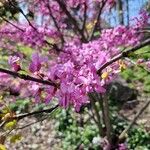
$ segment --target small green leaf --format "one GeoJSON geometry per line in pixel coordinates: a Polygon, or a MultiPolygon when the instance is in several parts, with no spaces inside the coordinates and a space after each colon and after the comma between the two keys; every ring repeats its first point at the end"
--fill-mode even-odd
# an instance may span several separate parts
{"type": "Polygon", "coordinates": [[[20,134],[16,134],[10,137],[10,141],[11,143],[15,143],[21,140],[22,139],[22,135],[20,134]]]}
{"type": "Polygon", "coordinates": [[[11,130],[16,127],[17,122],[18,121],[14,120],[12,121],[11,121],[5,124],[4,129],[7,130],[11,130]]]}
{"type": "Polygon", "coordinates": [[[6,150],[6,149],[5,145],[0,144],[0,150],[6,150]]]}
{"type": "Polygon", "coordinates": [[[21,70],[17,73],[20,73],[22,75],[28,75],[28,74],[25,70],[21,70]]]}

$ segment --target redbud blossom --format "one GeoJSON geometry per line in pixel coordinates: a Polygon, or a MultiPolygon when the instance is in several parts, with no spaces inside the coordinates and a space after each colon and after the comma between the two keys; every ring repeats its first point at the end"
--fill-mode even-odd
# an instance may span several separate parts
{"type": "Polygon", "coordinates": [[[17,72],[17,71],[21,70],[20,61],[20,57],[14,56],[10,56],[8,60],[8,62],[12,69],[17,72]]]}
{"type": "Polygon", "coordinates": [[[38,56],[40,55],[37,53],[33,53],[32,56],[32,60],[29,66],[30,73],[31,71],[32,73],[40,71],[42,64],[43,63],[47,61],[47,57],[38,56]]]}

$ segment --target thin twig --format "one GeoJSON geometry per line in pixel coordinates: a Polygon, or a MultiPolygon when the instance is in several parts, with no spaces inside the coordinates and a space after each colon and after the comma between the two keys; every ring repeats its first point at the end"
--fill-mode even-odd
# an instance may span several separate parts
{"type": "Polygon", "coordinates": [[[30,126],[39,122],[41,122],[45,120],[50,116],[46,115],[45,117],[41,119],[28,124],[20,127],[16,128],[16,130],[20,130],[30,126]]]}
{"type": "Polygon", "coordinates": [[[24,30],[14,24],[8,20],[4,17],[0,16],[3,20],[11,25],[17,29],[23,32],[24,32],[24,30]]]}
{"type": "Polygon", "coordinates": [[[87,18],[87,5],[85,1],[84,4],[84,13],[83,18],[84,16],[82,28],[82,32],[84,32],[85,27],[87,18]]]}
{"type": "Polygon", "coordinates": [[[91,113],[90,112],[89,110],[87,112],[91,118],[92,118],[97,125],[98,123],[97,120],[96,121],[95,115],[92,108],[90,110],[91,110],[91,113]],[[91,114],[92,113],[92,114],[91,114]]]}
{"type": "Polygon", "coordinates": [[[57,105],[51,108],[46,109],[38,111],[30,112],[31,113],[20,114],[16,116],[15,116],[11,119],[14,119],[19,120],[24,118],[27,117],[38,114],[45,113],[50,113],[57,109],[59,105],[57,105]]]}
{"type": "Polygon", "coordinates": [[[3,129],[1,128],[5,125],[5,121],[2,121],[0,125],[0,129],[3,129]]]}
{"type": "Polygon", "coordinates": [[[37,30],[32,24],[28,18],[25,14],[23,10],[19,7],[16,6],[16,4],[15,6],[11,0],[8,0],[10,5],[12,6],[20,12],[24,17],[26,19],[28,23],[33,29],[37,31],[37,30]]]}
{"type": "Polygon", "coordinates": [[[59,32],[62,43],[62,46],[65,41],[62,33],[61,32],[55,17],[54,16],[52,12],[51,8],[49,4],[46,4],[47,7],[49,11],[49,14],[53,21],[56,28],[59,32]]]}
{"type": "Polygon", "coordinates": [[[101,20],[101,17],[102,11],[105,5],[107,0],[103,1],[105,0],[102,0],[100,8],[97,15],[96,22],[91,33],[90,38],[89,36],[89,41],[93,38],[94,34],[95,31],[98,24],[101,20]]]}
{"type": "MultiPolygon", "coordinates": [[[[27,117],[38,114],[47,113],[47,114],[52,112],[58,108],[60,106],[58,105],[55,106],[51,108],[45,109],[43,110],[30,112],[28,113],[15,115],[10,118],[10,120],[17,120],[18,121],[26,117],[27,117]]],[[[5,120],[7,121],[3,121],[0,125],[0,129],[1,128],[9,121],[5,120]]]]}
{"type": "Polygon", "coordinates": [[[125,134],[130,130],[136,121],[139,117],[149,105],[150,104],[150,100],[145,103],[145,104],[139,111],[135,116],[132,122],[128,125],[126,129],[124,129],[124,131],[120,134],[119,139],[122,140],[120,139],[124,138],[125,134]]]}

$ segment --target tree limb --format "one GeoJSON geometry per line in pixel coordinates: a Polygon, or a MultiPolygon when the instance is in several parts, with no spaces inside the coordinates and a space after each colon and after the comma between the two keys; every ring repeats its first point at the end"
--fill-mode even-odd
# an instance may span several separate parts
{"type": "Polygon", "coordinates": [[[24,17],[26,19],[28,23],[33,29],[37,31],[37,30],[33,25],[25,14],[23,10],[19,7],[16,6],[13,2],[14,1],[8,0],[10,5],[12,6],[20,12],[24,17]]]}
{"type": "Polygon", "coordinates": [[[112,128],[110,120],[109,107],[107,95],[105,94],[103,97],[103,101],[104,113],[104,117],[106,129],[106,135],[108,140],[111,145],[112,141],[112,128]]]}
{"type": "Polygon", "coordinates": [[[46,115],[45,117],[41,119],[30,123],[20,127],[16,128],[16,130],[21,130],[34,124],[41,122],[45,120],[50,116],[46,115]]]}
{"type": "Polygon", "coordinates": [[[134,47],[122,52],[116,56],[112,58],[112,59],[107,62],[103,64],[97,72],[97,74],[99,74],[100,75],[102,70],[106,68],[108,66],[120,59],[126,57],[130,56],[128,55],[136,51],[141,48],[150,44],[150,36],[148,39],[141,43],[135,46],[134,47]]]}
{"type": "Polygon", "coordinates": [[[56,83],[52,81],[39,79],[31,76],[22,74],[8,70],[1,68],[0,67],[0,72],[5,73],[11,75],[15,77],[19,77],[18,78],[26,80],[35,82],[40,83],[47,85],[53,86],[57,88],[59,88],[59,85],[56,83]]]}
{"type": "MultiPolygon", "coordinates": [[[[57,109],[59,107],[58,103],[57,105],[51,108],[46,109],[38,111],[35,111],[23,114],[15,115],[8,119],[11,120],[17,120],[18,121],[26,117],[27,117],[38,114],[46,113],[50,113],[57,109]]],[[[5,122],[5,119],[0,125],[0,130],[8,121],[7,119],[5,122]]]]}
{"type": "Polygon", "coordinates": [[[30,112],[31,113],[20,114],[16,116],[15,115],[12,119],[20,120],[26,117],[27,117],[38,114],[46,113],[50,113],[56,109],[57,109],[59,105],[57,105],[51,108],[46,109],[38,111],[30,112]]]}
{"type": "Polygon", "coordinates": [[[84,16],[83,14],[84,19],[83,20],[82,31],[84,34],[85,24],[86,26],[87,14],[87,5],[85,1],[84,3],[84,16]]]}
{"type": "Polygon", "coordinates": [[[95,102],[96,100],[93,94],[94,93],[90,93],[89,95],[91,104],[95,112],[97,121],[96,121],[99,131],[99,135],[102,136],[104,135],[103,130],[103,129],[101,121],[101,117],[100,116],[98,107],[97,107],[95,102]]]}
{"type": "Polygon", "coordinates": [[[24,32],[24,30],[14,24],[8,20],[4,17],[0,16],[3,20],[11,25],[17,29],[23,32],[24,32]]]}
{"type": "Polygon", "coordinates": [[[97,15],[96,22],[93,29],[91,34],[89,38],[89,41],[93,38],[94,34],[94,33],[99,22],[100,20],[101,22],[101,17],[102,11],[107,1],[108,0],[103,1],[105,0],[102,0],[101,4],[102,3],[99,10],[97,15]]]}
{"type": "MultiPolygon", "coordinates": [[[[62,43],[62,46],[65,41],[62,33],[61,32],[57,22],[52,12],[50,5],[47,3],[46,5],[49,11],[49,14],[53,21],[56,28],[59,32],[62,43]]],[[[43,2],[44,2],[44,1],[43,0],[43,2]]]]}

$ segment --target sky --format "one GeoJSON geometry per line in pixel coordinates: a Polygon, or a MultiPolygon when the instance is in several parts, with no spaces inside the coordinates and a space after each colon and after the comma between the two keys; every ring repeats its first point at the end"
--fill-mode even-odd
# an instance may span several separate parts
{"type": "MultiPolygon", "coordinates": [[[[138,16],[140,10],[143,6],[143,4],[144,4],[148,1],[150,0],[129,0],[129,9],[130,19],[131,21],[134,17],[138,16]]],[[[111,26],[115,26],[119,24],[116,15],[117,17],[116,11],[114,11],[113,10],[112,15],[108,15],[107,11],[106,13],[103,13],[105,14],[101,17],[105,18],[106,22],[108,22],[111,26]]],[[[25,19],[21,14],[20,16],[20,21],[26,20],[25,19]]],[[[25,13],[27,12],[27,8],[25,7],[23,7],[25,13]]],[[[127,20],[125,16],[125,24],[127,24],[127,20]]],[[[126,0],[121,0],[124,1],[126,0]]],[[[125,15],[126,17],[126,12],[125,15]]]]}
{"type": "MultiPolygon", "coordinates": [[[[150,0],[129,0],[129,12],[130,16],[129,17],[131,21],[134,17],[138,16],[139,13],[144,4],[148,1],[150,0]]],[[[108,21],[112,26],[116,26],[118,24],[118,20],[116,19],[117,13],[116,15],[116,10],[115,12],[114,10],[112,15],[108,15],[107,13],[103,15],[105,16],[102,17],[107,18],[107,20],[110,20],[108,21]]],[[[125,23],[127,24],[127,19],[125,19],[125,23]]],[[[125,15],[126,17],[126,12],[125,15]]]]}

